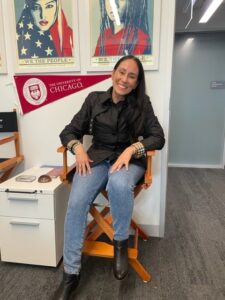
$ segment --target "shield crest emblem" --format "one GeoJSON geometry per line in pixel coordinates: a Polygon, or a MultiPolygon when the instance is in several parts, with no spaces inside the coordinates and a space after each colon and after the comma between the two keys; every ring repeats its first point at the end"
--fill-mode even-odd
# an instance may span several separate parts
{"type": "Polygon", "coordinates": [[[34,84],[32,85],[31,85],[28,87],[30,95],[31,96],[33,100],[38,101],[41,97],[41,89],[39,85],[40,84],[34,84]]]}

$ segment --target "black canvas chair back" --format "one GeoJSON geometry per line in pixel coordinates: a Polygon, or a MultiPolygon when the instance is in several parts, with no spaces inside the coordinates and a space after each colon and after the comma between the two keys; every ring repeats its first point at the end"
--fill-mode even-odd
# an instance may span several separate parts
{"type": "Polygon", "coordinates": [[[14,112],[0,112],[0,132],[18,132],[17,117],[16,111],[12,111],[14,112]]]}

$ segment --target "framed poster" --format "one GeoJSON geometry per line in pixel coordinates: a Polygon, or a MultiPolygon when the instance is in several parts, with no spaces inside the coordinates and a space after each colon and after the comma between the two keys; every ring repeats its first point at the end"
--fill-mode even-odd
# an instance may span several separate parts
{"type": "Polygon", "coordinates": [[[4,74],[7,73],[6,56],[5,48],[4,37],[3,17],[2,7],[2,3],[0,1],[0,74],[4,74]]]}
{"type": "Polygon", "coordinates": [[[12,28],[15,45],[15,73],[54,72],[80,71],[79,55],[78,20],[78,14],[77,1],[71,0],[10,0],[12,3],[13,13],[12,28]]]}
{"type": "Polygon", "coordinates": [[[161,0],[125,0],[121,1],[109,0],[85,0],[88,1],[89,18],[89,53],[87,70],[92,71],[111,71],[117,60],[122,56],[130,54],[137,56],[142,62],[145,70],[154,70],[158,68],[159,54],[160,20],[161,0]]]}

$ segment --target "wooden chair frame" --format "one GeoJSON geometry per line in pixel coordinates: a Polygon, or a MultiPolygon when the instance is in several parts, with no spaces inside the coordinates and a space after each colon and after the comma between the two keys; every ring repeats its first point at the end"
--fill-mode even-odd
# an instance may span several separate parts
{"type": "Polygon", "coordinates": [[[0,163],[0,183],[1,183],[8,179],[11,173],[17,164],[24,160],[24,156],[20,154],[20,149],[19,132],[17,131],[13,132],[11,132],[10,135],[4,138],[0,139],[0,146],[11,142],[14,142],[15,148],[15,156],[10,158],[7,158],[1,162],[0,163]]]}
{"type": "MultiPolygon", "coordinates": [[[[84,255],[101,257],[108,258],[114,258],[114,250],[112,242],[113,238],[112,217],[110,213],[110,208],[107,206],[103,206],[101,211],[99,211],[99,205],[94,203],[90,208],[89,212],[94,219],[87,225],[86,229],[84,246],[82,251],[84,255]],[[111,242],[109,243],[97,240],[103,233],[107,235],[111,242]]],[[[131,225],[134,231],[134,244],[132,248],[130,246],[128,249],[128,253],[129,263],[143,281],[147,282],[151,280],[151,275],[143,266],[138,259],[138,238],[140,237],[147,241],[148,236],[132,218],[131,225]]],[[[152,172],[151,174],[152,157],[155,153],[155,151],[147,151],[146,154],[147,166],[144,178],[144,183],[136,185],[134,192],[134,197],[136,197],[144,187],[143,184],[148,184],[149,186],[152,182],[152,172]]],[[[63,154],[63,165],[62,172],[60,177],[63,183],[69,184],[68,175],[69,173],[74,171],[76,167],[76,162],[69,167],[68,168],[67,153],[67,148],[61,145],[56,151],[63,154]]],[[[108,200],[108,196],[106,190],[102,190],[101,192],[104,197],[108,200]]]]}

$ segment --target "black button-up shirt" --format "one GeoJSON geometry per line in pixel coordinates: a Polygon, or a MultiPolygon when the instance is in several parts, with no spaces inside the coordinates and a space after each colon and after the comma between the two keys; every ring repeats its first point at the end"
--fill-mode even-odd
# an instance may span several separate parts
{"type": "MultiPolygon", "coordinates": [[[[132,136],[127,112],[131,111],[130,99],[128,95],[125,100],[121,101],[116,104],[112,101],[111,94],[111,90],[104,92],[94,92],[89,94],[84,103],[80,111],[75,115],[70,123],[64,129],[61,133],[60,136],[62,143],[65,147],[72,139],[81,139],[86,134],[93,134],[92,146],[87,151],[89,156],[93,161],[92,165],[95,165],[106,159],[114,160],[121,154],[123,150],[134,142],[137,137],[132,136]]],[[[149,98],[146,96],[144,104],[145,119],[143,123],[143,127],[139,135],[143,137],[141,141],[146,150],[161,149],[165,142],[162,128],[159,123],[157,118],[154,114],[149,98]]],[[[144,166],[145,166],[145,158],[138,159],[132,158],[131,162],[144,166]]],[[[136,111],[133,112],[135,115],[136,111]]]]}

